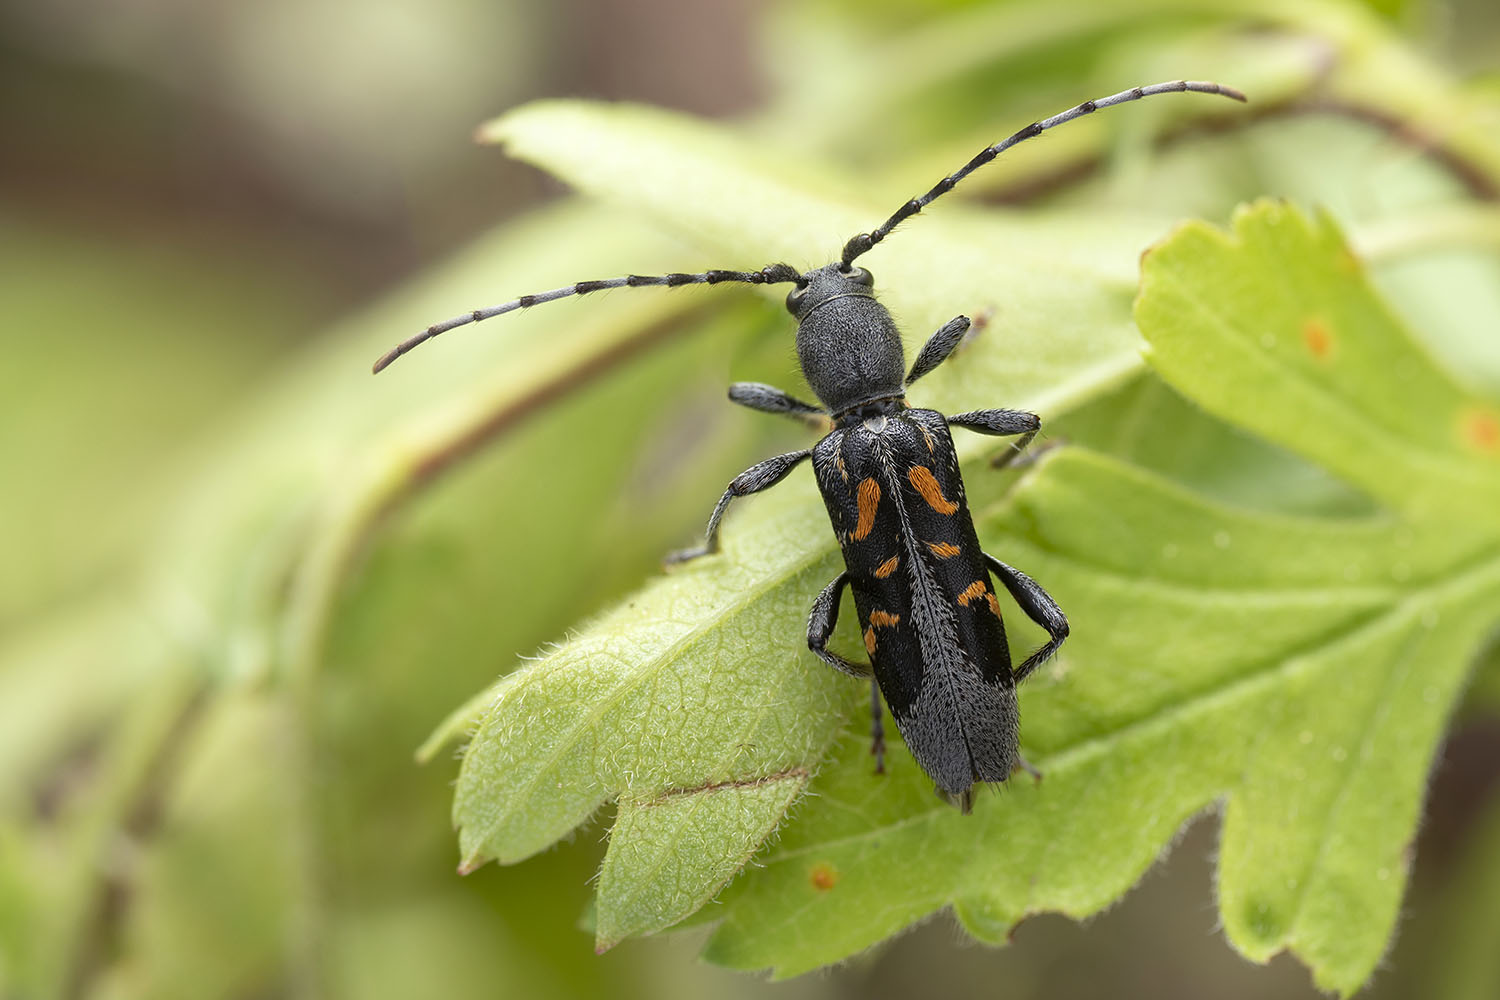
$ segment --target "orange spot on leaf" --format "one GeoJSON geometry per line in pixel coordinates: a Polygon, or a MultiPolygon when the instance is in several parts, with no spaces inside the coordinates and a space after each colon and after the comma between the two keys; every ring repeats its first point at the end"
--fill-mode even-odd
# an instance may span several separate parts
{"type": "Polygon", "coordinates": [[[851,537],[856,540],[862,540],[868,536],[872,530],[881,495],[880,485],[873,479],[867,478],[860,482],[857,488],[858,523],[851,537]]]}
{"type": "Polygon", "coordinates": [[[821,862],[812,868],[809,877],[814,888],[820,891],[829,891],[838,883],[838,873],[831,865],[825,862],[821,862]]]}
{"type": "Polygon", "coordinates": [[[958,505],[950,501],[943,496],[940,485],[929,468],[918,465],[911,468],[908,472],[908,479],[927,504],[941,514],[950,515],[958,509],[958,505]]]}
{"type": "Polygon", "coordinates": [[[1327,323],[1319,318],[1314,317],[1307,320],[1303,326],[1302,333],[1304,342],[1312,356],[1319,360],[1327,360],[1331,355],[1334,348],[1333,335],[1327,323]]]}
{"type": "Polygon", "coordinates": [[[1467,444],[1481,452],[1493,455],[1500,454],[1500,414],[1493,411],[1476,410],[1467,414],[1463,421],[1463,435],[1467,444]]]}

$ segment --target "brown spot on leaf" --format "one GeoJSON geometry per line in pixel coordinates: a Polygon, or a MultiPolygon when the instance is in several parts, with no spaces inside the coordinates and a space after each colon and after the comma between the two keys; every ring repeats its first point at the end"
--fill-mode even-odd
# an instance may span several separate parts
{"type": "Polygon", "coordinates": [[[1468,413],[1463,420],[1462,431],[1465,442],[1471,447],[1485,454],[1494,455],[1500,454],[1500,415],[1493,411],[1475,410],[1468,413]]]}
{"type": "Polygon", "coordinates": [[[1319,360],[1326,360],[1330,358],[1334,349],[1334,342],[1333,335],[1327,323],[1316,317],[1309,319],[1304,323],[1302,333],[1304,342],[1312,356],[1319,360]]]}
{"type": "Polygon", "coordinates": [[[814,888],[820,891],[828,891],[836,886],[838,879],[838,873],[828,862],[820,862],[813,867],[809,875],[810,881],[814,888]]]}

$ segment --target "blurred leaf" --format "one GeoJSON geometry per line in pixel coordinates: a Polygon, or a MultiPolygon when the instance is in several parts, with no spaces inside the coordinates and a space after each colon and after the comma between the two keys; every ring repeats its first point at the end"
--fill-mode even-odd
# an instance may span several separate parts
{"type": "Polygon", "coordinates": [[[1423,991],[1440,1000],[1486,1000],[1500,994],[1500,963],[1496,959],[1493,929],[1500,924],[1500,798],[1491,793],[1491,800],[1468,832],[1461,852],[1447,875],[1447,884],[1441,896],[1445,907],[1439,916],[1423,991]]]}

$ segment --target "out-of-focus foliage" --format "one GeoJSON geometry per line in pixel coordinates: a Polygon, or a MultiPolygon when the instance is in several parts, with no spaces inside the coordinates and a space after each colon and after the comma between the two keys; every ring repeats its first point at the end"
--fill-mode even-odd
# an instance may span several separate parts
{"type": "MultiPolygon", "coordinates": [[[[1019,123],[1138,81],[1216,77],[1253,93],[1252,111],[1153,101],[1070,126],[999,161],[893,239],[871,263],[913,341],[955,313],[996,307],[990,333],[922,387],[943,404],[1037,406],[1053,431],[1102,454],[1053,461],[1008,511],[1066,484],[1066,473],[1110,474],[1197,511],[1372,517],[1371,502],[1345,483],[1188,405],[1145,371],[1131,350],[1136,254],[1189,214],[1224,224],[1236,203],[1267,194],[1325,206],[1369,262],[1373,284],[1438,361],[1491,399],[1500,385],[1500,288],[1492,225],[1442,226],[1500,189],[1494,91],[1468,90],[1400,39],[1424,4],[1134,3],[881,4],[800,3],[769,12],[762,46],[774,96],[724,142],[746,144],[814,214],[773,224],[786,205],[734,206],[763,228],[702,228],[624,168],[615,179],[575,178],[618,204],[570,203],[507,226],[301,351],[231,421],[200,431],[189,462],[170,427],[77,452],[78,478],[43,468],[31,487],[78,511],[67,534],[42,535],[9,522],[0,671],[0,991],[21,996],[401,995],[469,992],[615,996],[755,992],[758,984],[691,965],[692,945],[628,946],[593,960],[575,926],[601,855],[597,828],[522,865],[455,878],[448,765],[413,766],[411,752],[445,714],[531,652],[653,575],[658,554],[689,537],[730,475],[801,434],[723,404],[727,376],[794,385],[786,317],[773,298],[726,290],[616,293],[557,305],[444,338],[372,381],[367,364],[400,335],[463,308],[592,276],[825,259],[838,244],[1019,123]],[[1027,249],[1057,264],[1051,284],[1006,272],[1027,249]],[[1039,317],[1078,313],[1050,342],[1039,317]],[[1092,374],[1085,393],[1059,380],[1075,368],[1092,374]]],[[[9,387],[5,405],[27,416],[3,432],[15,510],[38,510],[25,470],[64,457],[45,435],[74,406],[107,434],[114,400],[180,400],[187,415],[275,344],[196,352],[195,325],[277,326],[298,285],[270,298],[173,263],[168,291],[93,315],[87,271],[31,236],[6,241],[33,331],[59,321],[99,330],[87,379],[67,381],[74,359],[47,356],[33,337],[26,367],[73,391],[65,397],[34,376],[9,387]],[[172,352],[192,375],[154,382],[148,351],[172,352]],[[131,368],[132,394],[112,397],[111,361],[131,368]],[[50,287],[35,278],[44,260],[62,261],[50,287]]],[[[1026,739],[1046,746],[1050,698],[1062,714],[1109,648],[1092,610],[1058,676],[1022,696],[1026,739]]],[[[834,741],[827,792],[794,805],[778,849],[784,859],[835,820],[838,782],[860,780],[858,734],[834,726],[798,738],[834,741]]],[[[729,521],[729,550],[750,554],[777,532],[818,535],[811,491],[789,484],[729,521]]],[[[1063,563],[1000,520],[987,521],[987,540],[1088,608],[1063,563]]],[[[870,808],[950,824],[909,769],[876,788],[870,808]]],[[[790,902],[775,886],[794,860],[768,866],[704,916],[790,902]]],[[[807,656],[779,667],[837,697],[840,683],[807,656]]],[[[801,611],[767,627],[792,657],[801,611]]],[[[997,501],[1004,483],[971,474],[975,505],[997,501]]],[[[1398,790],[1408,823],[1425,749],[1398,790]]],[[[1053,794],[1046,783],[991,805],[1011,810],[1053,794]]],[[[658,887],[643,882],[631,904],[663,915],[658,887]]],[[[806,596],[832,563],[807,548],[806,596]]],[[[99,267],[135,290],[124,251],[99,267]]],[[[819,932],[806,965],[841,950],[819,932]]],[[[776,960],[732,955],[722,930],[717,954],[739,965],[776,960]]],[[[810,994],[843,989],[837,978],[793,985],[810,994]]],[[[726,572],[706,565],[657,588],[726,572]]],[[[1159,963],[1183,960],[1177,941],[1160,944],[1159,963]]],[[[1169,835],[1182,814],[1139,823],[1169,835]]],[[[1118,780],[1150,782],[1154,771],[1135,767],[1118,780]]],[[[994,938],[1017,911],[991,913],[994,938]]],[[[1294,800],[1268,796],[1266,816],[1294,800]]],[[[627,913],[623,932],[651,924],[627,913]]]]}

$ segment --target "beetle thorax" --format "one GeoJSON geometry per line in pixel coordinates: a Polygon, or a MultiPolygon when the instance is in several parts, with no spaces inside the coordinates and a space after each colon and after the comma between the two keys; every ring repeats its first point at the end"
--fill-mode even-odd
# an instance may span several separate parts
{"type": "Polygon", "coordinates": [[[788,310],[798,319],[797,348],[803,373],[814,392],[832,413],[838,414],[870,400],[902,396],[905,368],[901,337],[889,312],[874,298],[870,273],[859,267],[844,273],[836,262],[803,276],[807,280],[788,296],[788,310]]]}

